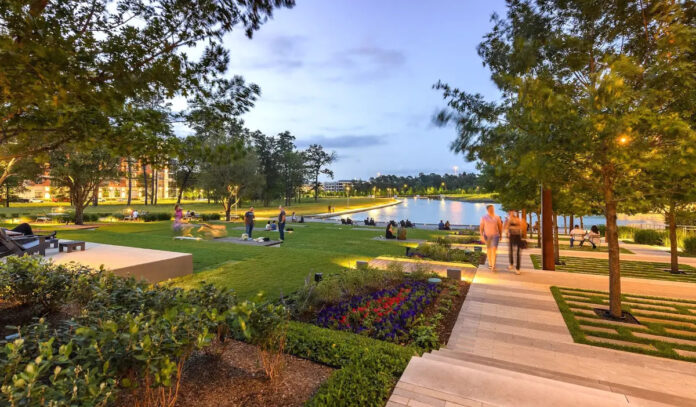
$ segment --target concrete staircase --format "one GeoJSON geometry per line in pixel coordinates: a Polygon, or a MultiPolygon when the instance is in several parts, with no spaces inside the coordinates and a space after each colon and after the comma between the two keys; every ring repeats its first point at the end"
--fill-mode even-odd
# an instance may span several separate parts
{"type": "MultiPolygon", "coordinates": [[[[394,391],[388,406],[611,406],[696,406],[696,364],[574,343],[567,329],[547,284],[525,281],[534,271],[527,270],[519,277],[507,272],[492,273],[482,266],[477,273],[447,347],[412,359],[394,391]]],[[[505,258],[498,258],[499,265],[507,265],[505,258]]]]}

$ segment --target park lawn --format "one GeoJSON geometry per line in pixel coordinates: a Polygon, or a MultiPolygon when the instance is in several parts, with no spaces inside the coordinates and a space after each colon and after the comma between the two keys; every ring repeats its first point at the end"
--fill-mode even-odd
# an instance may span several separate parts
{"type": "MultiPolygon", "coordinates": [[[[285,208],[288,216],[294,211],[298,216],[322,213],[326,213],[330,204],[338,212],[357,209],[394,202],[395,200],[388,198],[380,198],[352,197],[349,206],[346,198],[320,198],[318,202],[308,198],[301,203],[295,203],[285,208]]],[[[113,202],[101,203],[97,206],[89,206],[85,209],[85,213],[105,213],[116,214],[121,213],[130,208],[153,213],[173,213],[175,200],[162,200],[156,205],[146,205],[136,202],[129,206],[122,202],[113,202]]],[[[59,208],[68,211],[70,207],[68,203],[24,203],[20,204],[12,204],[10,208],[0,207],[0,215],[7,217],[34,216],[43,215],[59,208]]],[[[245,202],[239,205],[238,214],[243,214],[250,206],[254,206],[257,217],[263,218],[276,216],[282,201],[273,201],[267,208],[258,203],[245,202]]],[[[186,201],[181,204],[184,211],[190,210],[200,213],[223,213],[222,204],[209,203],[198,201],[186,201]]]]}
{"type": "MultiPolygon", "coordinates": [[[[571,248],[569,244],[559,244],[559,250],[572,250],[587,251],[608,252],[608,247],[605,245],[599,246],[595,249],[588,243],[582,246],[576,244],[571,248]]],[[[633,254],[635,253],[627,249],[619,246],[620,253],[625,254],[633,254]]]]}
{"type": "Polygon", "coordinates": [[[552,292],[572,336],[575,342],[621,350],[689,361],[696,362],[696,301],[625,294],[622,295],[622,309],[633,314],[641,324],[630,324],[603,319],[594,312],[595,308],[608,309],[609,297],[607,292],[561,287],[551,287],[552,292]]]}
{"type": "MultiPolygon", "coordinates": [[[[364,227],[319,223],[306,223],[302,225],[287,224],[289,228],[295,226],[295,232],[286,234],[286,241],[279,247],[258,247],[239,245],[227,242],[174,240],[170,221],[161,222],[104,224],[95,230],[59,231],[59,239],[77,239],[92,242],[188,253],[193,253],[194,274],[172,281],[171,284],[185,288],[194,287],[204,282],[235,289],[241,298],[250,298],[262,290],[271,300],[290,293],[303,285],[306,277],[311,274],[339,272],[346,267],[354,266],[356,260],[367,260],[382,255],[403,255],[405,243],[372,239],[385,233],[381,227],[366,231],[364,227]]],[[[410,229],[407,237],[415,239],[430,239],[445,233],[431,230],[410,229]]],[[[228,223],[227,228],[230,236],[242,236],[241,223],[228,223]]],[[[277,239],[277,232],[267,232],[255,229],[254,237],[266,236],[277,239]]]]}
{"type": "MultiPolygon", "coordinates": [[[[669,269],[669,263],[662,263],[624,260],[620,260],[621,276],[627,277],[686,282],[696,282],[696,269],[688,265],[680,265],[680,270],[684,270],[687,274],[673,274],[664,270],[669,269]]],[[[566,265],[556,265],[556,271],[576,273],[608,275],[608,259],[601,259],[561,256],[560,259],[566,265]]],[[[531,257],[535,269],[541,269],[541,256],[533,253],[531,257]]]]}

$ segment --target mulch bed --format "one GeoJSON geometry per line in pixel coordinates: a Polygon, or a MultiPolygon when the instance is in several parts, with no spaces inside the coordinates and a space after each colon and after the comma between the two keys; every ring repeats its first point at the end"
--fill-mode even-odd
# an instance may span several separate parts
{"type": "MultiPolygon", "coordinates": [[[[438,334],[441,344],[447,344],[448,341],[466,297],[470,284],[465,281],[460,281],[458,284],[458,291],[460,295],[453,300],[453,305],[449,312],[444,317],[438,327],[438,334]]],[[[431,308],[431,312],[436,311],[440,301],[450,288],[445,288],[438,297],[431,308]]]]}
{"type": "MultiPolygon", "coordinates": [[[[179,407],[220,407],[243,406],[248,407],[275,406],[302,406],[308,401],[322,383],[330,376],[334,369],[289,355],[285,355],[285,365],[279,376],[272,380],[266,378],[259,362],[257,350],[254,346],[239,341],[229,341],[224,345],[216,345],[204,352],[200,352],[191,357],[186,363],[177,401],[175,405],[179,407]]],[[[124,407],[133,405],[130,398],[126,393],[115,405],[124,407]]]]}

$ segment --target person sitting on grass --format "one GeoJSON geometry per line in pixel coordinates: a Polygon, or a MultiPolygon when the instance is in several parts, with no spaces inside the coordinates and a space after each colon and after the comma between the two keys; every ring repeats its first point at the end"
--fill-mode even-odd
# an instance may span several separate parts
{"type": "Polygon", "coordinates": [[[375,222],[374,218],[370,218],[370,226],[376,226],[376,222],[375,222]]]}
{"type": "Polygon", "coordinates": [[[272,231],[276,231],[278,227],[278,226],[275,220],[274,219],[270,225],[270,230],[272,231]]]}
{"type": "Polygon", "coordinates": [[[269,220],[266,225],[265,228],[266,231],[271,231],[272,226],[271,225],[271,221],[269,220]]]}
{"type": "Polygon", "coordinates": [[[353,222],[351,218],[349,217],[347,218],[346,219],[346,224],[349,225],[353,225],[353,222]]]}
{"type": "Polygon", "coordinates": [[[364,220],[364,224],[367,226],[371,225],[370,224],[370,222],[369,218],[367,218],[364,220]]]}
{"type": "Polygon", "coordinates": [[[441,219],[438,225],[438,230],[445,230],[445,225],[441,219]]]}
{"type": "Polygon", "coordinates": [[[585,231],[581,230],[579,226],[580,225],[574,225],[574,229],[570,231],[570,245],[571,249],[574,245],[574,242],[580,242],[580,244],[581,248],[583,244],[585,239],[585,231]]]}
{"type": "Polygon", "coordinates": [[[390,221],[387,226],[385,235],[386,239],[396,239],[396,236],[395,236],[393,227],[395,223],[394,221],[390,221]]]}
{"type": "Polygon", "coordinates": [[[397,239],[400,240],[406,240],[407,238],[407,230],[405,226],[400,226],[397,230],[397,239]]]}
{"type": "Polygon", "coordinates": [[[293,210],[291,217],[291,222],[293,223],[297,222],[296,214],[293,210]]]}
{"type": "Polygon", "coordinates": [[[447,231],[451,230],[451,226],[449,221],[446,221],[444,226],[444,230],[449,230],[447,231]]]}

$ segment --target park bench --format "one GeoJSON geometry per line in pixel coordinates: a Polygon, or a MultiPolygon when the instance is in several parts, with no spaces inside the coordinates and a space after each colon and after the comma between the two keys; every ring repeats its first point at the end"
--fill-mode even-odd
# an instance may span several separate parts
{"type": "Polygon", "coordinates": [[[85,250],[85,242],[83,241],[65,241],[59,243],[59,252],[63,252],[63,249],[66,249],[67,253],[71,253],[79,248],[83,251],[85,250]]]}

